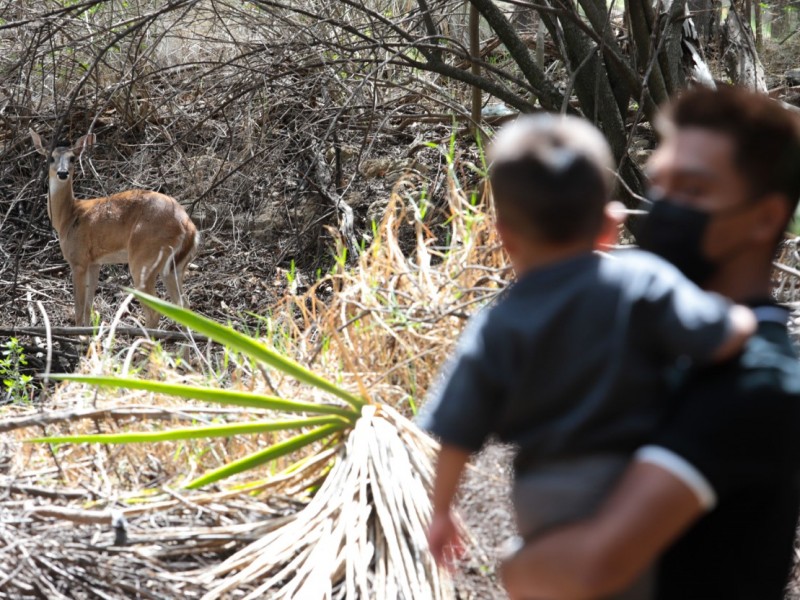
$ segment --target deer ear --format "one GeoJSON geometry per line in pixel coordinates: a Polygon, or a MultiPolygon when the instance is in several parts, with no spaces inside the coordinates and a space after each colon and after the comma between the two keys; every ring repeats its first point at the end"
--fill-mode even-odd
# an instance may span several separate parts
{"type": "Polygon", "coordinates": [[[36,151],[42,155],[47,156],[48,152],[44,148],[40,136],[33,130],[29,128],[29,132],[33,142],[36,151]]]}
{"type": "Polygon", "coordinates": [[[95,134],[91,133],[81,137],[74,145],[72,151],[76,156],[82,153],[84,149],[89,147],[93,145],[96,138],[95,134]]]}

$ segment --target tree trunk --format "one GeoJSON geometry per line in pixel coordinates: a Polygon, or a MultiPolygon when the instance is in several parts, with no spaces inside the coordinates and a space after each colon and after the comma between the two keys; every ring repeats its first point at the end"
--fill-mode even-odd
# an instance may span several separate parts
{"type": "MultiPolygon", "coordinates": [[[[609,19],[610,15],[604,8],[603,4],[593,0],[579,0],[580,5],[595,32],[601,32],[604,44],[620,55],[623,54],[615,37],[609,19]]],[[[607,62],[609,81],[620,111],[623,115],[627,113],[632,92],[630,86],[620,74],[616,72],[612,65],[607,62]]]]}
{"type": "Polygon", "coordinates": [[[756,48],[759,53],[763,50],[762,18],[761,9],[761,4],[760,0],[756,0],[754,7],[754,16],[755,38],[755,42],[756,48]]]}
{"type": "MultiPolygon", "coordinates": [[[[469,7],[469,40],[470,54],[472,59],[471,70],[476,77],[480,77],[481,73],[480,60],[480,33],[479,29],[480,19],[480,15],[476,7],[470,4],[469,7]]],[[[471,119],[470,130],[475,136],[479,130],[481,121],[482,99],[482,92],[480,86],[472,85],[471,110],[471,119]]]]}
{"type": "Polygon", "coordinates": [[[636,55],[636,66],[639,73],[643,74],[650,68],[650,72],[647,82],[652,98],[657,105],[665,103],[669,98],[669,92],[657,59],[651,66],[652,58],[654,50],[653,43],[657,39],[653,35],[653,29],[656,25],[652,7],[650,0],[627,0],[626,8],[636,55]]]}
{"type": "Polygon", "coordinates": [[[731,5],[723,30],[723,38],[722,43],[724,51],[726,71],[733,82],[753,90],[763,92],[767,91],[764,69],[758,55],[752,31],[748,23],[741,19],[734,5],[731,5]]]}
{"type": "Polygon", "coordinates": [[[706,44],[710,41],[712,32],[712,25],[714,9],[712,5],[712,0],[688,0],[688,5],[699,39],[702,44],[706,44]]]}
{"type": "Polygon", "coordinates": [[[685,86],[685,77],[682,65],[682,50],[681,43],[683,28],[683,21],[687,14],[686,0],[673,0],[669,10],[659,15],[658,25],[659,29],[666,38],[663,43],[663,49],[659,55],[659,62],[668,94],[671,96],[685,86]]]}
{"type": "Polygon", "coordinates": [[[536,64],[540,70],[544,71],[545,61],[545,42],[546,28],[542,19],[539,17],[537,25],[536,52],[536,64]]]}
{"type": "Polygon", "coordinates": [[[536,92],[540,103],[546,109],[556,111],[560,109],[563,102],[563,98],[556,88],[537,66],[533,57],[522,39],[518,36],[513,27],[503,13],[492,0],[470,0],[499,38],[503,42],[511,57],[516,63],[531,86],[536,92]]]}
{"type": "MultiPolygon", "coordinates": [[[[620,174],[635,194],[642,193],[642,180],[641,173],[634,163],[628,158],[627,145],[628,141],[625,120],[628,111],[621,113],[610,85],[610,80],[603,57],[594,43],[576,24],[569,16],[556,17],[543,11],[540,15],[554,40],[562,34],[571,78],[584,115],[602,130],[608,140],[615,158],[620,165],[620,174]]],[[[638,201],[621,189],[620,194],[629,206],[638,206],[638,201]]]]}

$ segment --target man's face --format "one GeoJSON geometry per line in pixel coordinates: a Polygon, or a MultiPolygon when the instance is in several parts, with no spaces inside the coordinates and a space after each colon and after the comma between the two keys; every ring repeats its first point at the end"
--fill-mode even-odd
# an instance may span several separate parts
{"type": "Polygon", "coordinates": [[[752,215],[750,209],[754,207],[748,183],[736,167],[734,156],[735,147],[732,139],[724,134],[700,128],[677,129],[666,137],[649,161],[648,168],[652,189],[656,197],[662,196],[670,201],[706,212],[712,215],[703,239],[702,253],[710,260],[722,263],[748,240],[752,215]]]}

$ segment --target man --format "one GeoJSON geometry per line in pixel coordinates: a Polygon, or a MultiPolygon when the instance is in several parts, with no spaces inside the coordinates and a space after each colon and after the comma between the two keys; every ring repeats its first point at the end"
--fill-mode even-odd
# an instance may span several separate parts
{"type": "Polygon", "coordinates": [[[800,368],[786,332],[788,312],[771,300],[771,260],[800,198],[800,119],[765,97],[732,87],[717,90],[699,89],[687,92],[668,109],[662,124],[663,142],[651,159],[649,168],[655,202],[641,229],[642,245],[668,258],[704,287],[751,306],[759,319],[759,330],[739,358],[728,364],[681,374],[666,409],[667,415],[651,445],[642,448],[603,507],[590,519],[552,532],[536,540],[504,564],[503,577],[512,599],[599,598],[623,588],[668,549],[660,563],[655,596],[661,600],[719,599],[766,600],[782,598],[794,555],[793,545],[800,503],[800,368]]]}

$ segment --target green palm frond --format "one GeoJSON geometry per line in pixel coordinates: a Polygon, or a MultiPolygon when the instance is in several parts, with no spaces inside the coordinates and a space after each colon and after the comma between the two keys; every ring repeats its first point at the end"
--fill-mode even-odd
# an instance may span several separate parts
{"type": "Polygon", "coordinates": [[[347,427],[349,423],[341,418],[324,416],[292,420],[262,421],[221,425],[215,425],[150,432],[135,432],[39,437],[26,440],[27,442],[46,443],[109,443],[120,444],[174,441],[192,439],[212,438],[265,433],[310,427],[331,425],[341,428],[347,427]]]}
{"type": "Polygon", "coordinates": [[[291,359],[276,352],[257,340],[187,309],[183,308],[161,299],[136,290],[127,290],[144,304],[179,323],[212,339],[230,349],[238,351],[257,361],[262,362],[277,369],[301,382],[330,393],[346,402],[355,408],[360,410],[367,402],[307,369],[291,359]]]}
{"type": "Polygon", "coordinates": [[[354,410],[327,404],[289,400],[278,397],[249,392],[162,382],[120,377],[61,374],[50,375],[50,379],[78,382],[103,387],[141,390],[216,403],[266,410],[337,415],[353,421],[358,418],[359,413],[354,410]]]}
{"type": "Polygon", "coordinates": [[[26,441],[40,443],[96,443],[125,444],[228,437],[313,427],[310,431],[301,433],[211,471],[191,481],[187,487],[196,488],[236,475],[292,453],[313,443],[333,436],[353,427],[361,415],[361,410],[368,402],[307,369],[293,360],[278,353],[255,339],[186,309],[137,291],[132,291],[140,301],[161,313],[223,345],[230,350],[241,352],[255,361],[271,366],[301,382],[331,394],[345,402],[347,406],[317,402],[294,400],[256,393],[203,386],[151,381],[128,377],[58,374],[49,378],[101,387],[137,390],[215,403],[283,413],[300,413],[308,416],[297,419],[260,420],[255,422],[205,426],[154,432],[133,432],[63,436],[52,436],[32,438],[26,441]]]}
{"type": "Polygon", "coordinates": [[[189,483],[187,488],[197,488],[243,472],[249,470],[296,451],[310,444],[342,431],[346,428],[344,423],[323,426],[306,433],[301,434],[244,457],[215,470],[211,471],[189,483]]]}

